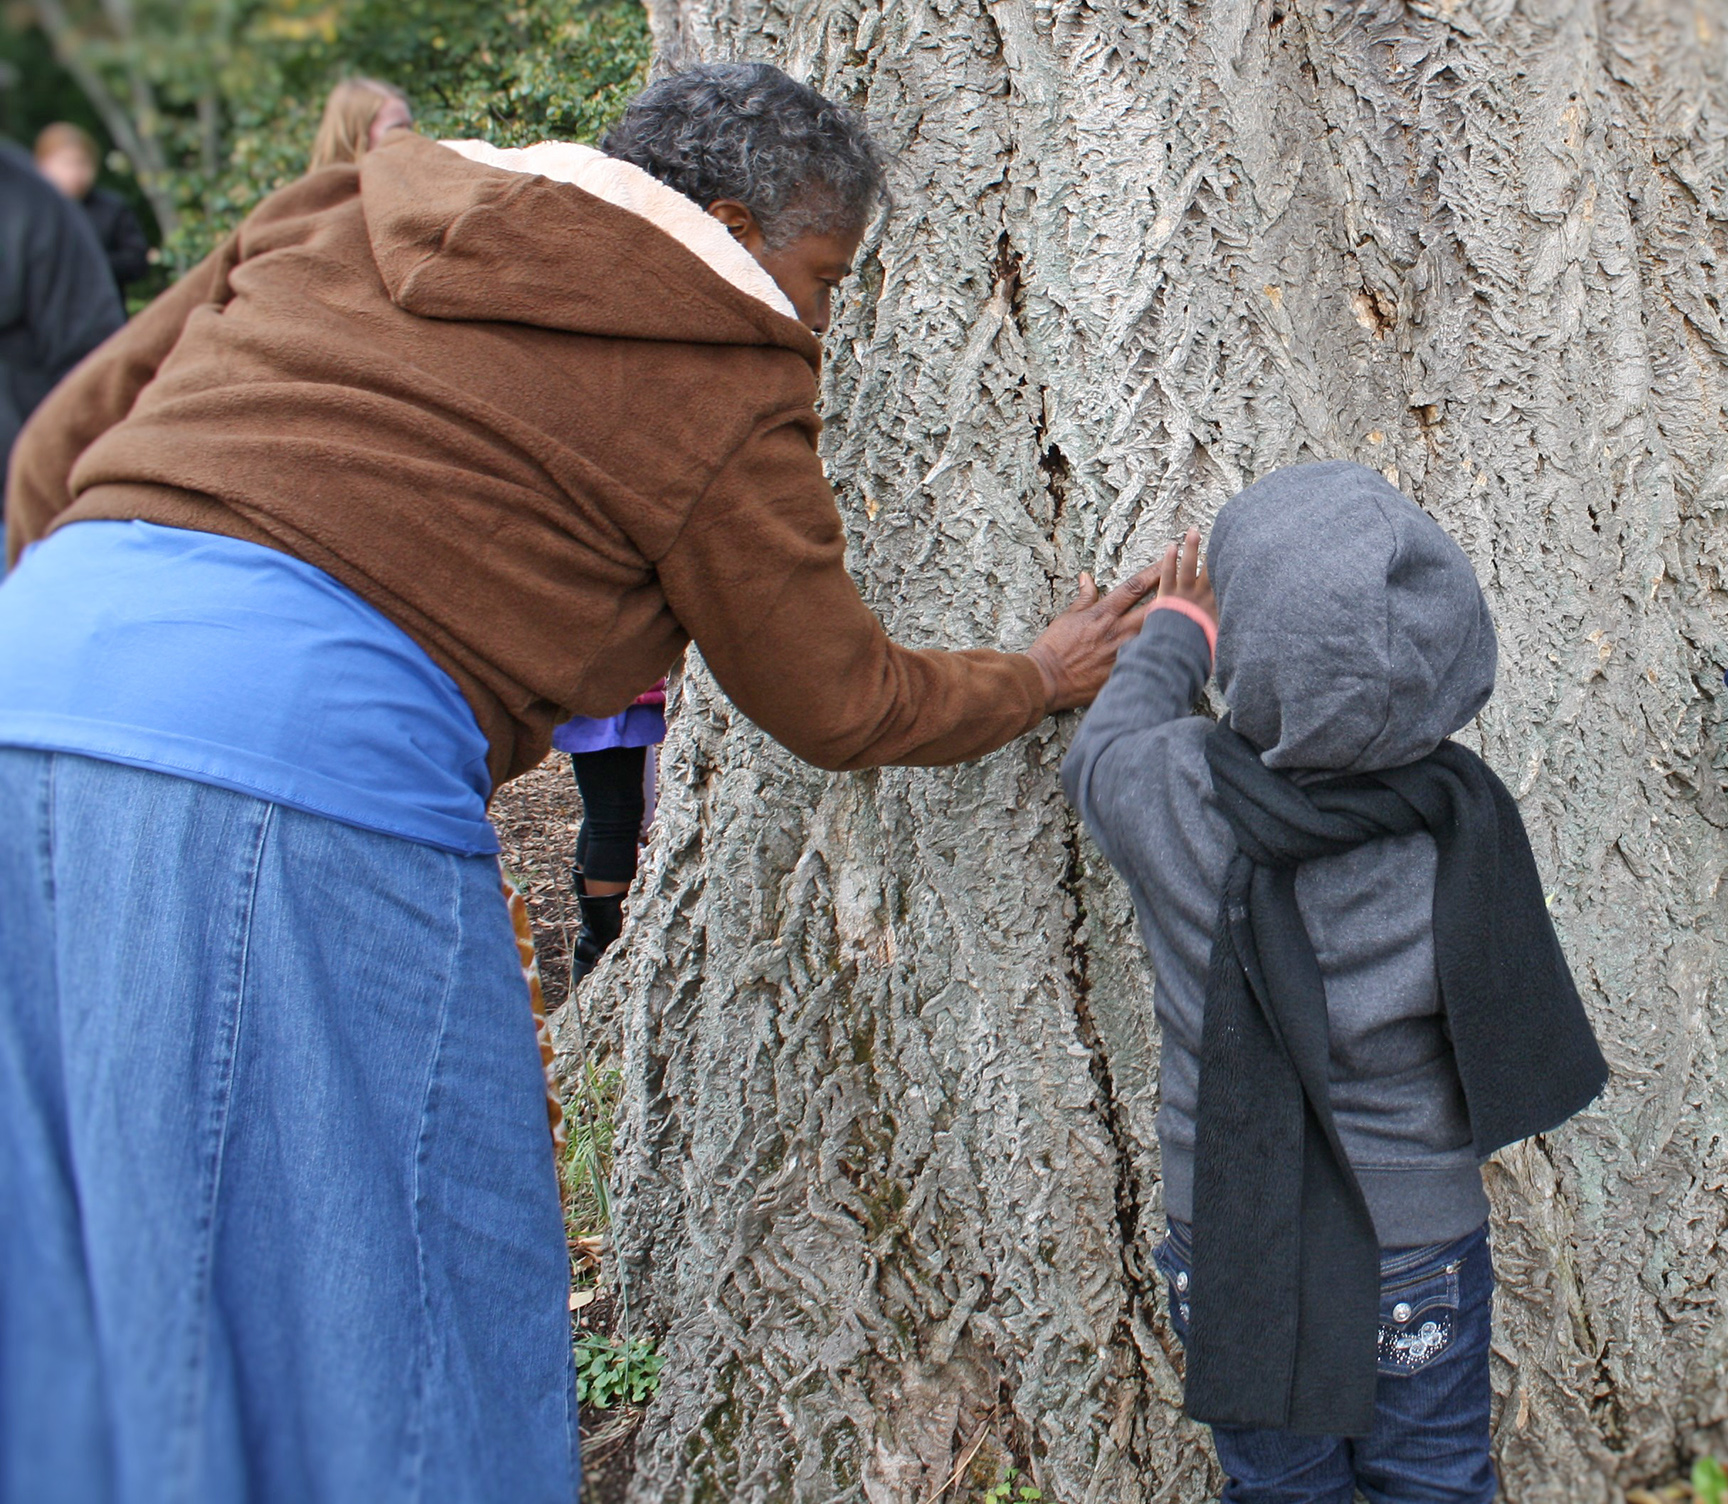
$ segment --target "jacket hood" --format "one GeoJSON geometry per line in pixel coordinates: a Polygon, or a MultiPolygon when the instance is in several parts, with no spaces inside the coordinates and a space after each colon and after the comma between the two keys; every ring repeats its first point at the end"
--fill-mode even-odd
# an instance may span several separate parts
{"type": "Polygon", "coordinates": [[[1400,766],[1425,756],[1474,717],[1493,692],[1497,656],[1496,635],[1485,600],[1465,553],[1433,520],[1377,474],[1351,462],[1325,462],[1277,470],[1238,494],[1218,514],[1209,540],[1208,568],[1218,600],[1217,677],[1235,729],[1262,750],[1264,763],[1275,768],[1361,772],[1400,766]]]}
{"type": "Polygon", "coordinates": [[[480,142],[440,143],[406,133],[361,160],[360,200],[375,261],[394,304],[420,317],[469,321],[499,321],[600,336],[701,343],[783,346],[817,366],[821,347],[766,272],[704,210],[639,169],[588,148],[557,142],[507,152],[480,142]]]}

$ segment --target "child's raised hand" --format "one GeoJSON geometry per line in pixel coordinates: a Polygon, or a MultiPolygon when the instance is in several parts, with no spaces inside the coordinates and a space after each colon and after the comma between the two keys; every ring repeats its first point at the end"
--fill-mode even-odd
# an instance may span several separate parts
{"type": "Polygon", "coordinates": [[[1201,536],[1198,528],[1190,527],[1179,548],[1175,541],[1168,545],[1160,570],[1157,594],[1158,598],[1173,597],[1186,601],[1201,609],[1216,623],[1217,607],[1202,555],[1201,536]]]}

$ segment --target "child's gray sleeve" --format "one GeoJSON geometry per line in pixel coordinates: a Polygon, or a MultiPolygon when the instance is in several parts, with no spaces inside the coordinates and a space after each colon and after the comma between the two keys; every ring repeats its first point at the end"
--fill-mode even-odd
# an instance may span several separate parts
{"type": "Polygon", "coordinates": [[[1121,650],[1109,681],[1085,717],[1061,769],[1064,788],[1102,850],[1115,862],[1110,835],[1122,824],[1115,814],[1117,795],[1144,770],[1159,728],[1190,715],[1211,670],[1211,651],[1200,625],[1179,611],[1151,611],[1138,637],[1121,650]]]}

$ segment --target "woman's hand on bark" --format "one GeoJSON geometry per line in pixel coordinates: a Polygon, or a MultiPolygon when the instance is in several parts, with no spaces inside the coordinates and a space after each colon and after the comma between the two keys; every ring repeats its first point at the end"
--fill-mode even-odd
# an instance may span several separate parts
{"type": "Polygon", "coordinates": [[[1078,600],[1052,622],[1027,651],[1040,670],[1045,681],[1047,713],[1089,705],[1107,681],[1120,647],[1138,633],[1152,602],[1148,598],[1160,582],[1160,568],[1144,569],[1102,597],[1091,575],[1081,574],[1078,600]]]}

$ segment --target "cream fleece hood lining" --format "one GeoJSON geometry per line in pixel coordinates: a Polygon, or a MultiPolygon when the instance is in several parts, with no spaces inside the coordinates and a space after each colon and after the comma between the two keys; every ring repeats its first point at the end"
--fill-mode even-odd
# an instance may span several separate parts
{"type": "Polygon", "coordinates": [[[476,163],[512,172],[539,176],[573,185],[617,207],[641,217],[691,251],[728,283],[788,318],[798,318],[795,309],[773,279],[719,222],[693,201],[632,164],[608,157],[592,147],[548,140],[525,148],[502,148],[477,140],[442,140],[441,145],[476,163]]]}

